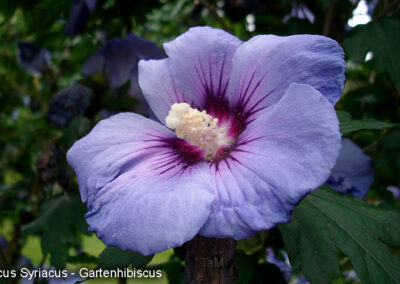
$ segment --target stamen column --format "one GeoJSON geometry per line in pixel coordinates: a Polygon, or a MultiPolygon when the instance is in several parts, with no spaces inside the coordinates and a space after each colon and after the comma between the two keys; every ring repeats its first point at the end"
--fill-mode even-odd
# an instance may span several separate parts
{"type": "Polygon", "coordinates": [[[188,243],[187,248],[185,265],[186,283],[191,284],[207,283],[214,284],[226,283],[225,284],[235,283],[238,277],[238,272],[235,259],[235,254],[236,242],[232,239],[208,238],[197,235],[197,236],[188,243]]]}

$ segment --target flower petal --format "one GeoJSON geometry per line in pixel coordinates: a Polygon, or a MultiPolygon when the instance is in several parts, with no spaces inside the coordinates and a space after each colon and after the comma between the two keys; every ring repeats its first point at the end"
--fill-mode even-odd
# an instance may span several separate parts
{"type": "MultiPolygon", "coordinates": [[[[140,103],[134,106],[133,110],[135,111],[133,112],[143,115],[147,115],[151,114],[151,111],[149,106],[147,102],[144,97],[139,85],[138,78],[138,67],[136,64],[136,67],[131,71],[130,80],[130,84],[128,92],[129,95],[137,99],[140,103]]],[[[152,113],[153,117],[155,116],[152,113]]],[[[151,116],[148,117],[152,118],[151,116]]]]}
{"type": "Polygon", "coordinates": [[[151,135],[169,138],[175,137],[173,132],[162,126],[162,125],[138,115],[131,113],[123,113],[109,117],[99,122],[88,135],[74,143],[67,155],[68,162],[73,167],[77,174],[82,200],[85,202],[90,201],[93,196],[102,188],[121,174],[120,172],[123,165],[127,165],[133,161],[141,161],[137,159],[146,160],[154,151],[152,147],[159,146],[159,142],[155,141],[143,142],[150,139],[151,135]]]}
{"type": "Polygon", "coordinates": [[[392,193],[394,199],[396,200],[400,200],[400,188],[396,186],[392,185],[388,185],[386,189],[392,193]]]}
{"type": "Polygon", "coordinates": [[[329,175],[338,155],[341,143],[338,120],[332,104],[315,89],[307,85],[292,83],[283,97],[267,112],[253,121],[239,137],[236,145],[236,149],[231,152],[229,157],[218,165],[218,172],[212,177],[217,188],[216,198],[213,202],[211,208],[211,214],[207,222],[201,230],[200,234],[211,237],[231,237],[237,239],[242,239],[248,237],[258,231],[268,229],[278,223],[287,222],[290,218],[290,212],[306,194],[323,184],[329,175]]]}
{"type": "Polygon", "coordinates": [[[173,247],[181,246],[185,242],[193,238],[206,221],[210,211],[210,206],[213,196],[209,189],[211,185],[207,185],[201,174],[205,171],[199,168],[189,174],[178,177],[151,175],[138,176],[133,172],[129,172],[121,176],[106,186],[97,194],[96,198],[89,208],[89,212],[86,215],[90,230],[97,232],[98,237],[108,245],[139,252],[145,255],[157,253],[173,247]]]}
{"type": "Polygon", "coordinates": [[[96,8],[97,0],[85,0],[85,3],[89,10],[90,11],[94,10],[95,6],[96,8]]]}
{"type": "Polygon", "coordinates": [[[84,113],[90,103],[90,99],[92,92],[90,89],[85,86],[78,83],[76,83],[66,88],[65,88],[54,95],[51,99],[47,116],[50,120],[60,127],[64,127],[68,125],[72,119],[76,116],[84,113]]]}
{"type": "Polygon", "coordinates": [[[162,58],[166,55],[153,43],[132,33],[123,38],[114,38],[108,42],[86,60],[82,67],[82,73],[86,76],[91,75],[95,73],[104,71],[107,76],[109,85],[112,89],[117,88],[124,84],[130,78],[132,71],[136,68],[137,64],[140,59],[158,58],[162,58]]]}
{"type": "Polygon", "coordinates": [[[75,0],[72,5],[70,9],[68,20],[66,24],[64,32],[71,35],[78,34],[82,32],[86,25],[87,21],[89,17],[90,10],[85,1],[79,0],[75,0]]]}
{"type": "Polygon", "coordinates": [[[169,59],[164,59],[160,60],[149,60],[147,61],[141,60],[138,65],[139,71],[139,84],[145,98],[151,109],[159,120],[164,123],[172,104],[179,102],[185,102],[183,95],[177,88],[169,69],[169,59]]]}
{"type": "Polygon", "coordinates": [[[41,75],[50,65],[51,57],[50,53],[47,49],[41,48],[32,43],[28,42],[18,42],[17,52],[18,62],[25,71],[33,75],[41,75]]]}
{"type": "Polygon", "coordinates": [[[187,168],[179,163],[173,150],[164,143],[170,139],[176,139],[172,132],[160,124],[135,114],[123,113],[102,121],[85,137],[75,143],[67,154],[68,161],[77,174],[82,199],[88,206],[87,221],[93,231],[108,245],[139,252],[147,255],[180,245],[194,237],[205,222],[208,216],[213,195],[208,180],[203,177],[208,171],[208,166],[203,163],[194,164],[187,168]]]}
{"type": "Polygon", "coordinates": [[[370,187],[374,180],[374,170],[372,164],[371,158],[364,154],[362,150],[349,139],[344,139],[342,142],[342,147],[340,151],[339,156],[330,176],[326,183],[330,187],[341,193],[350,194],[362,198],[366,196],[370,187]]]}
{"type": "Polygon", "coordinates": [[[170,60],[170,69],[177,87],[185,97],[186,102],[191,102],[194,106],[204,108],[207,101],[206,99],[213,99],[216,97],[224,98],[230,75],[232,58],[236,50],[242,43],[238,38],[224,31],[207,27],[196,27],[189,30],[171,42],[164,44],[164,48],[170,60]]]}
{"type": "Polygon", "coordinates": [[[295,82],[309,85],[315,88],[333,104],[337,102],[344,86],[345,77],[344,73],[346,66],[342,49],[335,41],[326,37],[314,35],[298,35],[286,37],[281,37],[270,35],[261,35],[251,39],[238,48],[233,58],[231,78],[228,87],[227,94],[231,106],[245,112],[257,113],[256,117],[261,115],[264,109],[276,102],[282,97],[291,83],[295,82]]]}

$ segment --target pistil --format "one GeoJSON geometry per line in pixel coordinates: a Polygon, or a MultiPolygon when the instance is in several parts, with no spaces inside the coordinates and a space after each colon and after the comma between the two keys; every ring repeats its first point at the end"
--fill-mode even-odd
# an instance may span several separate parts
{"type": "Polygon", "coordinates": [[[205,151],[205,158],[209,159],[213,158],[220,148],[231,145],[234,141],[227,134],[226,125],[218,125],[218,118],[215,118],[208,114],[207,114],[205,110],[201,111],[190,107],[190,105],[186,103],[176,103],[172,105],[168,115],[166,118],[166,126],[175,131],[177,137],[183,139],[205,151]]]}

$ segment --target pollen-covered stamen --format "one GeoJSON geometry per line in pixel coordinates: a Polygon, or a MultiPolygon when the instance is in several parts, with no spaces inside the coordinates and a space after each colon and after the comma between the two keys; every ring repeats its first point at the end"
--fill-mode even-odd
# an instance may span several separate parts
{"type": "Polygon", "coordinates": [[[206,159],[212,158],[218,151],[222,147],[230,146],[234,141],[227,135],[226,126],[218,126],[218,119],[211,116],[204,110],[200,112],[199,110],[191,108],[189,104],[185,103],[176,103],[171,106],[171,110],[166,118],[166,126],[174,130],[179,138],[184,139],[193,145],[197,146],[205,151],[206,159]]]}

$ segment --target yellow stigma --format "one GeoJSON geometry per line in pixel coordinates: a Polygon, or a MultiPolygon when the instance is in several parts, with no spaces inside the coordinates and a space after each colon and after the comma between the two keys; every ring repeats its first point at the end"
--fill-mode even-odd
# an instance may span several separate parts
{"type": "Polygon", "coordinates": [[[165,120],[167,127],[174,130],[178,137],[187,141],[191,144],[197,146],[205,151],[207,159],[212,158],[222,146],[228,146],[232,144],[233,140],[227,136],[226,130],[226,126],[218,126],[218,119],[211,116],[204,110],[200,112],[199,110],[191,108],[189,104],[185,103],[176,103],[172,105],[168,115],[165,120]]]}

